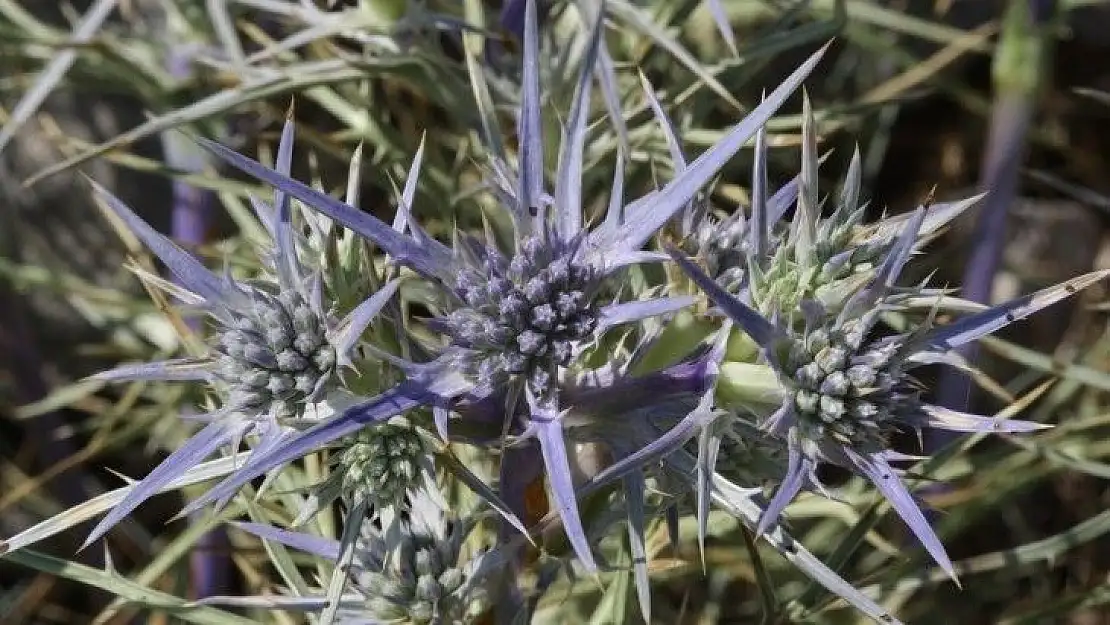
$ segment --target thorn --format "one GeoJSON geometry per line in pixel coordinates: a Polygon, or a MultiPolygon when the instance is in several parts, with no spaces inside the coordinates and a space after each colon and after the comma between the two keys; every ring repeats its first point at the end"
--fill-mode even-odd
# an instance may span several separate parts
{"type": "Polygon", "coordinates": [[[927,211],[932,205],[934,203],[937,187],[935,183],[926,196],[922,204],[923,208],[927,211]]]}

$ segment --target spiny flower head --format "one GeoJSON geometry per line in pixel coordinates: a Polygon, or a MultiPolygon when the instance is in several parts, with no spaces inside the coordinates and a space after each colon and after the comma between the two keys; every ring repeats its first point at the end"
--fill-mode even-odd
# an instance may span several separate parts
{"type": "MultiPolygon", "coordinates": [[[[796,310],[804,300],[814,300],[835,311],[868,282],[894,244],[905,219],[903,215],[864,225],[867,204],[860,201],[861,161],[858,150],[854,151],[833,210],[823,217],[816,173],[822,161],[818,154],[816,123],[807,97],[803,109],[802,156],[801,173],[772,194],[768,194],[767,141],[762,128],[756,136],[751,184],[751,200],[747,219],[740,210],[723,219],[705,206],[690,206],[689,218],[683,222],[680,249],[700,262],[707,273],[731,293],[746,293],[756,309],[768,316],[779,310],[796,310]],[[782,219],[792,205],[796,209],[789,223],[782,219]]],[[[932,206],[920,230],[917,247],[979,199],[975,198],[932,206]]],[[[672,126],[662,108],[652,99],[653,109],[667,135],[674,160],[684,163],[672,126]]]]}
{"type": "Polygon", "coordinates": [[[752,254],[747,219],[738,211],[723,219],[707,213],[695,226],[694,232],[683,240],[683,250],[692,256],[698,257],[704,264],[708,273],[723,287],[730,292],[735,292],[743,285],[748,259],[752,254]]]}
{"type": "Polygon", "coordinates": [[[338,362],[336,348],[328,340],[328,315],[295,290],[273,292],[269,289],[253,288],[242,293],[248,306],[228,311],[231,323],[219,326],[216,335],[218,358],[217,376],[229,389],[229,404],[247,410],[285,415],[295,414],[320,397],[334,379],[338,362]]]}
{"type": "Polygon", "coordinates": [[[569,366],[576,348],[591,337],[599,325],[600,311],[594,296],[598,286],[599,271],[595,267],[578,261],[581,237],[576,242],[564,243],[553,233],[548,233],[549,238],[534,235],[525,239],[511,259],[492,246],[479,249],[480,262],[461,271],[451,291],[460,305],[440,320],[455,349],[455,364],[475,378],[479,387],[496,388],[517,377],[523,377],[534,392],[547,395],[560,367],[569,366]]]}
{"type": "Polygon", "coordinates": [[[399,509],[407,494],[419,485],[421,473],[425,470],[427,451],[419,434],[409,424],[387,423],[380,426],[361,430],[341,452],[338,462],[343,491],[353,498],[367,500],[375,508],[390,508],[399,509]]]}
{"type": "MultiPolygon", "coordinates": [[[[339,596],[337,604],[322,593],[289,599],[298,609],[330,610],[331,622],[343,625],[361,625],[365,623],[390,623],[410,625],[464,625],[477,622],[490,607],[490,584],[498,562],[493,552],[479,553],[465,544],[480,518],[472,516],[461,517],[445,511],[430,493],[422,491],[411,496],[404,515],[396,518],[384,527],[377,519],[348,516],[346,522],[354,524],[351,543],[279,529],[267,524],[235,523],[237,527],[266,539],[305,551],[337,563],[336,573],[348,577],[348,592],[339,596]]],[[[271,605],[282,607],[283,597],[270,598],[271,605]]]]}
{"type": "Polygon", "coordinates": [[[910,457],[889,448],[889,437],[896,432],[929,427],[961,432],[1028,432],[1044,427],[1035,423],[997,419],[956,412],[923,402],[921,390],[908,373],[916,366],[938,363],[963,367],[967,364],[952,350],[1060,300],[1110,274],[1099,271],[940,326],[933,326],[933,317],[903,333],[876,339],[871,333],[883,312],[904,307],[894,291],[895,282],[910,256],[927,212],[921,207],[906,221],[902,232],[874,272],[871,282],[854,293],[835,313],[808,299],[800,304],[805,323],[794,322],[795,310],[775,310],[771,321],[721,287],[694,264],[674,250],[671,255],[716,304],[761,347],[770,366],[774,368],[785,390],[783,404],[759,425],[765,431],[786,441],[788,454],[787,472],[759,522],[759,534],[771,526],[798,492],[807,485],[823,490],[815,474],[818,462],[831,462],[861,473],[885,495],[938,563],[954,577],[953,569],[941,543],[889,462],[910,457]]]}
{"type": "Polygon", "coordinates": [[[817,439],[830,436],[843,443],[858,446],[880,446],[885,442],[884,429],[879,422],[901,412],[903,405],[912,407],[917,399],[917,392],[899,393],[895,386],[909,387],[908,380],[903,380],[893,361],[899,346],[897,342],[884,339],[868,345],[861,344],[863,337],[855,330],[863,321],[853,320],[842,328],[816,328],[795,342],[783,364],[783,370],[795,372],[788,380],[792,388],[794,407],[800,420],[810,432],[807,438],[817,439]]]}
{"type": "Polygon", "coordinates": [[[461,560],[462,544],[473,525],[457,520],[443,518],[430,521],[411,521],[402,528],[399,543],[390,555],[382,554],[380,534],[368,523],[364,523],[366,545],[358,554],[360,572],[354,577],[354,586],[365,596],[365,610],[357,616],[351,614],[351,622],[366,622],[355,619],[369,617],[378,621],[419,624],[461,624],[474,622],[489,606],[487,589],[469,575],[474,568],[461,560]]]}
{"type": "MultiPolygon", "coordinates": [[[[247,281],[235,281],[230,275],[218,276],[137,216],[129,207],[94,182],[93,189],[108,209],[142,240],[179,280],[180,287],[144,273],[144,277],[189,306],[207,312],[214,329],[207,352],[195,357],[120,367],[95,376],[103,380],[180,380],[209,382],[223,399],[223,405],[215,411],[193,419],[209,423],[140,482],[94,529],[87,542],[93,541],[166,484],[225,445],[236,448],[247,435],[258,436],[255,455],[268,450],[289,432],[279,419],[305,416],[336,386],[338,367],[350,364],[350,355],[368,324],[395,292],[399,283],[391,282],[338,320],[324,303],[319,273],[311,275],[297,257],[290,196],[278,191],[273,206],[255,200],[255,207],[274,238],[266,260],[273,274],[247,281]]],[[[288,171],[291,163],[292,123],[287,121],[278,149],[278,169],[288,171]]]]}

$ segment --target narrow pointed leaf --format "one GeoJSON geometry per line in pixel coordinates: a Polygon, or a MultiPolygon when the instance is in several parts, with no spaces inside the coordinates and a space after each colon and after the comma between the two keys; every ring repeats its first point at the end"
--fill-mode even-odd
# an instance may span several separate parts
{"type": "Polygon", "coordinates": [[[157,362],[131,364],[122,366],[90,376],[90,379],[106,381],[157,380],[174,381],[193,381],[206,380],[210,378],[211,362],[203,359],[184,358],[157,362]]]}
{"type": "MultiPolygon", "coordinates": [[[[623,116],[622,105],[613,61],[603,38],[599,50],[597,72],[603,99],[611,120],[616,130],[618,139],[618,148],[627,152],[630,148],[627,126],[623,116]]],[[[599,15],[604,15],[603,7],[599,11],[599,15]]]]}
{"type": "Polygon", "coordinates": [[[543,152],[539,55],[539,39],[536,0],[526,0],[521,103],[518,128],[520,181],[519,188],[520,210],[538,209],[543,190],[543,152]]]}
{"type": "Polygon", "coordinates": [[[712,419],[713,391],[704,394],[695,409],[691,411],[680,421],[666,432],[640,448],[610,465],[593,477],[583,489],[593,489],[605,483],[625,476],[667,455],[680,447],[694,436],[698,429],[708,423],[712,419]]]}
{"type": "Polygon", "coordinates": [[[1051,425],[1027,421],[1003,419],[965,413],[933,405],[924,405],[922,409],[927,418],[926,425],[935,428],[958,432],[999,432],[1020,433],[1037,431],[1051,428],[1051,425]]]}
{"type": "Polygon", "coordinates": [[[615,233],[623,221],[624,193],[623,189],[625,172],[624,153],[622,149],[618,147],[617,151],[613,182],[607,211],[602,228],[615,233]]]}
{"type": "Polygon", "coordinates": [[[795,262],[804,267],[809,267],[815,257],[812,250],[816,244],[817,223],[820,216],[818,204],[819,199],[817,174],[818,164],[816,124],[808,95],[804,95],[803,102],[802,143],[802,154],[799,192],[796,212],[793,219],[791,235],[795,248],[795,262]]]}
{"type": "MultiPolygon", "coordinates": [[[[0,542],[0,553],[11,553],[56,535],[119,505],[140,484],[134,483],[129,485],[104,493],[65,510],[11,537],[0,542]]],[[[240,466],[248,456],[245,451],[234,455],[199,464],[175,475],[172,480],[158,489],[157,493],[162,493],[221,477],[234,471],[235,467],[240,466]]]]}
{"type": "Polygon", "coordinates": [[[720,435],[714,433],[712,427],[703,428],[699,438],[697,465],[697,489],[696,496],[699,550],[704,574],[707,570],[705,555],[705,541],[708,529],[709,506],[711,499],[711,478],[714,473],[717,457],[722,439],[720,435]]]}
{"type": "Polygon", "coordinates": [[[971,342],[1064,299],[1110,276],[1110,270],[1103,270],[1086,274],[1026,296],[1020,297],[989,309],[963,318],[953,323],[935,329],[922,339],[925,344],[936,349],[952,349],[971,342]]]}
{"type": "MultiPolygon", "coordinates": [[[[301,286],[300,267],[294,243],[294,231],[292,221],[292,207],[287,194],[279,187],[274,187],[274,206],[277,212],[275,227],[275,237],[277,250],[276,265],[283,284],[287,288],[301,286]]],[[[291,172],[294,137],[294,124],[290,116],[284,123],[279,143],[275,167],[276,173],[289,177],[291,172]]]]}
{"type": "Polygon", "coordinates": [[[860,191],[862,184],[862,172],[861,157],[858,146],[854,148],[853,153],[845,179],[841,194],[841,206],[850,211],[855,209],[858,206],[860,191]]]}
{"type": "MultiPolygon", "coordinates": [[[[319,612],[327,605],[327,598],[322,596],[296,596],[264,595],[262,596],[209,596],[197,600],[189,605],[235,607],[252,609],[298,611],[303,612],[319,612]]],[[[356,609],[365,605],[365,597],[358,594],[350,594],[342,598],[343,606],[356,609]]],[[[257,620],[247,622],[257,624],[257,620]]]]}
{"type": "Polygon", "coordinates": [[[185,288],[202,297],[210,305],[216,305],[224,299],[226,291],[223,281],[191,255],[154,229],[137,215],[125,204],[96,182],[88,180],[97,195],[114,214],[120,218],[167,267],[178,279],[185,288]]]}
{"type": "Polygon", "coordinates": [[[925,218],[926,212],[924,208],[918,208],[905,226],[897,241],[887,255],[875,276],[874,282],[886,289],[893,287],[904,266],[911,256],[914,244],[925,218]]]}
{"type": "Polygon", "coordinates": [[[760,127],[756,135],[751,187],[751,219],[750,242],[751,247],[754,251],[756,263],[760,263],[767,257],[769,233],[772,222],[769,221],[767,159],[766,131],[765,127],[760,127]]]}
{"type": "Polygon", "coordinates": [[[405,232],[411,217],[412,208],[418,179],[422,163],[426,137],[422,135],[420,143],[411,163],[402,193],[401,202],[402,210],[398,210],[393,224],[394,229],[400,232],[405,232]]]}
{"type": "Polygon", "coordinates": [[[746,305],[726,291],[694,264],[677,251],[671,250],[671,256],[690,277],[708,296],[720,308],[752,338],[762,349],[769,349],[775,341],[783,336],[781,332],[755,310],[746,305]]]}
{"type": "Polygon", "coordinates": [[[536,436],[539,441],[550,488],[567,536],[577,556],[588,572],[595,573],[597,569],[580,516],[565,444],[564,434],[561,421],[553,411],[542,409],[543,417],[536,418],[536,407],[533,407],[533,422],[536,436]]]}
{"type": "Polygon", "coordinates": [[[680,173],[686,169],[687,163],[675,126],[656,97],[654,87],[647,77],[640,71],[639,76],[642,88],[658,124],[662,130],[669,151],[672,159],[675,172],[680,173]]]}
{"type": "Polygon", "coordinates": [[[592,250],[592,257],[588,259],[606,276],[611,274],[622,268],[637,264],[664,262],[670,259],[667,254],[651,251],[609,252],[602,250],[592,250]]]}
{"type": "Polygon", "coordinates": [[[768,229],[773,228],[774,225],[778,223],[795,203],[799,195],[800,183],[800,175],[797,175],[786,184],[779,188],[767,201],[767,225],[768,229]]]}
{"type": "Polygon", "coordinates": [[[353,310],[337,325],[329,339],[341,358],[348,354],[357,342],[365,329],[370,322],[393,296],[396,292],[400,285],[400,280],[396,279],[387,283],[373,295],[361,303],[353,310]]]}
{"type": "Polygon", "coordinates": [[[281,174],[216,142],[198,137],[200,144],[225,161],[246,173],[282,190],[311,208],[320,212],[339,223],[374,242],[394,258],[427,277],[449,279],[453,277],[451,251],[438,242],[430,239],[420,245],[408,237],[394,230],[387,224],[374,217],[306,185],[281,174]]]}
{"type": "Polygon", "coordinates": [[[827,43],[769,94],[767,98],[720,140],[691,163],[688,168],[657,193],[634,203],[628,207],[627,214],[635,216],[635,221],[618,233],[613,247],[629,250],[641,248],[655,232],[692,199],[775,113],[815,67],[828,48],[827,43]],[[645,200],[646,204],[642,206],[638,203],[645,200]]]}
{"type": "Polygon", "coordinates": [[[562,142],[555,191],[555,205],[557,223],[564,240],[569,240],[578,234],[582,227],[582,175],[586,129],[594,67],[596,63],[603,22],[600,15],[590,32],[587,50],[580,71],[575,98],[562,142]]]}
{"type": "Polygon", "coordinates": [[[310,534],[281,529],[268,524],[249,522],[230,522],[232,526],[254,535],[261,539],[275,542],[324,559],[330,561],[334,561],[338,559],[340,551],[340,541],[310,534]]]}
{"type": "MultiPolygon", "coordinates": [[[[927,215],[920,229],[919,236],[924,237],[935,233],[982,199],[985,193],[958,201],[932,204],[928,209],[927,215]]],[[[873,231],[867,239],[870,242],[879,242],[896,238],[903,230],[905,221],[913,217],[913,213],[903,213],[886,219],[872,226],[873,231]]]]}
{"type": "MultiPolygon", "coordinates": [[[[71,561],[46,555],[32,550],[25,550],[4,555],[5,562],[39,571],[53,578],[70,580],[84,587],[101,589],[108,596],[116,597],[131,604],[154,607],[171,622],[205,625],[257,625],[257,620],[247,618],[209,606],[200,606],[171,594],[159,591],[124,576],[110,568],[103,570],[87,566],[71,561]]],[[[23,622],[43,622],[32,614],[32,620],[23,622]]],[[[13,614],[5,609],[6,616],[13,614]]],[[[105,560],[110,563],[110,557],[105,560]]]]}
{"type": "Polygon", "coordinates": [[[709,0],[708,5],[716,25],[730,51],[733,56],[739,56],[735,35],[727,14],[720,0],[709,0]]]}
{"type": "Polygon", "coordinates": [[[145,501],[183,473],[203,461],[229,440],[231,434],[227,425],[221,422],[214,422],[205,427],[169,456],[133,488],[122,501],[113,508],[92,530],[80,548],[83,549],[97,540],[145,501]]]}
{"type": "Polygon", "coordinates": [[[598,332],[603,332],[616,326],[638,321],[652,317],[671,314],[694,304],[698,300],[691,296],[678,296],[680,297],[659,298],[614,304],[602,309],[598,325],[598,332]]]}
{"type": "Polygon", "coordinates": [[[943,545],[907,488],[894,472],[885,459],[876,456],[866,457],[851,450],[845,450],[848,459],[884,496],[937,563],[953,580],[957,579],[955,571],[943,545]]]}
{"type": "Polygon", "coordinates": [[[812,470],[814,465],[812,460],[804,456],[797,443],[791,440],[788,446],[788,465],[786,473],[775,494],[760,517],[756,530],[756,535],[761,536],[766,533],[768,529],[778,522],[784,510],[794,499],[804,486],[806,478],[812,470]]]}

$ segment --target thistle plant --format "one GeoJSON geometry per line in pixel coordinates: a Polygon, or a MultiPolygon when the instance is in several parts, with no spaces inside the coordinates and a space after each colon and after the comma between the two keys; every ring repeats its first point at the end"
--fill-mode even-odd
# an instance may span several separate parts
{"type": "MultiPolygon", "coordinates": [[[[753,461],[746,449],[766,450],[759,460],[786,457],[778,488],[760,515],[754,531],[763,536],[803,488],[832,497],[815,472],[820,463],[834,463],[866,477],[888,500],[940,566],[955,579],[955,571],[943,547],[891,462],[922,459],[891,447],[895,435],[929,428],[957,432],[1032,432],[1047,426],[1038,423],[992,418],[949,410],[923,401],[926,390],[909,372],[923,365],[944,364],[966,372],[972,369],[954,350],[1090,286],[1110,274],[1099,271],[940,326],[934,322],[942,307],[962,307],[942,290],[897,287],[897,280],[912,254],[948,222],[975,203],[976,198],[946,204],[921,206],[913,213],[868,226],[861,225],[859,153],[854,153],[837,208],[822,219],[816,182],[819,163],[814,119],[807,100],[804,111],[801,174],[769,198],[766,193],[766,142],[757,136],[750,220],[738,215],[719,220],[704,206],[691,205],[690,220],[681,225],[683,249],[670,248],[670,256],[729,321],[713,334],[717,347],[708,354],[709,363],[727,368],[729,355],[722,343],[734,325],[757,346],[764,364],[738,369],[745,374],[769,367],[778,383],[779,406],[772,410],[730,404],[710,385],[698,406],[669,431],[595,475],[592,485],[639,473],[641,467],[680,451],[693,435],[699,436],[696,454],[699,542],[704,550],[710,482],[726,438],[746,438],[751,446],[731,447],[753,461]],[[897,333],[876,337],[879,320],[896,314],[910,324],[897,333]],[[792,222],[780,225],[785,203],[797,200],[792,222]],[[912,311],[924,309],[925,319],[913,322],[912,311]]],[[[670,121],[656,103],[654,109],[681,172],[684,160],[670,121]]],[[[748,466],[737,473],[758,483],[767,475],[748,466]]],[[[720,384],[743,388],[751,384],[725,374],[720,384]]],[[[707,379],[716,384],[719,373],[707,379]]]]}
{"type": "Polygon", "coordinates": [[[432,324],[447,336],[441,355],[430,363],[396,362],[410,378],[395,388],[268,451],[191,505],[191,509],[227,497],[245,482],[365,426],[419,406],[434,405],[439,435],[447,436],[448,407],[467,399],[496,397],[505,410],[495,421],[506,425],[515,442],[538,440],[551,490],[576,555],[589,571],[596,568],[579,515],[564,438],[559,387],[564,370],[573,369],[573,358],[607,329],[676,311],[691,303],[686,297],[621,302],[599,283],[632,264],[661,260],[659,254],[641,249],[657,230],[688,203],[719,167],[749,139],[814,67],[821,53],[810,58],[692,167],[663,188],[625,206],[620,191],[620,167],[606,220],[591,230],[584,229],[580,187],[590,90],[600,37],[600,21],[593,25],[573,104],[563,136],[553,195],[544,191],[538,38],[535,8],[530,2],[526,20],[522,94],[518,119],[520,151],[514,174],[511,164],[490,157],[491,187],[513,224],[513,247],[501,251],[490,233],[482,243],[462,235],[451,249],[432,238],[417,225],[408,207],[403,205],[405,235],[372,217],[216,143],[201,143],[232,165],[260,179],[376,243],[396,261],[445,291],[447,313],[432,324]]]}
{"type": "MultiPolygon", "coordinates": [[[[195,357],[124,366],[99,374],[95,378],[108,381],[143,380],[204,381],[223,398],[219,409],[189,418],[208,424],[143,479],[91,532],[85,543],[90,544],[178,475],[199,463],[226,445],[235,453],[244,437],[255,436],[254,454],[261,454],[286,439],[292,430],[281,423],[287,419],[312,415],[313,408],[338,386],[339,367],[352,366],[351,356],[364,330],[397,289],[397,281],[388,284],[338,320],[333,309],[324,305],[321,276],[301,264],[297,252],[290,197],[277,191],[272,206],[256,201],[261,220],[270,223],[274,240],[266,261],[272,273],[245,282],[212,273],[191,255],[149,226],[120,200],[93,181],[93,189],[106,207],[146,244],[177,278],[180,287],[143,272],[144,277],[189,307],[204,311],[212,322],[214,333],[204,353],[195,357]]],[[[278,169],[288,171],[291,160],[292,123],[286,124],[278,152],[278,169]]]]}

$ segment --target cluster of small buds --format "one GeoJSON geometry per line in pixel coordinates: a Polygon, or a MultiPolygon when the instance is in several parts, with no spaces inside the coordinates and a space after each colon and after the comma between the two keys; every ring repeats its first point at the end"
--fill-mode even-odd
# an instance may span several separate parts
{"type": "Polygon", "coordinates": [[[386,423],[373,428],[363,428],[342,452],[339,463],[343,478],[343,491],[353,497],[367,502],[377,509],[391,508],[398,509],[409,491],[418,485],[418,478],[422,469],[421,460],[426,451],[419,435],[413,428],[402,424],[386,423]]]}
{"type": "Polygon", "coordinates": [[[218,375],[230,388],[229,404],[241,410],[267,411],[284,416],[299,414],[305,403],[319,397],[333,379],[337,365],[336,349],[327,341],[326,313],[315,309],[297,290],[283,290],[275,295],[253,288],[247,295],[249,307],[231,311],[232,321],[219,330],[216,349],[220,352],[218,375]]]}
{"type": "Polygon", "coordinates": [[[906,386],[902,375],[891,366],[900,346],[898,339],[883,339],[867,344],[858,329],[860,322],[850,321],[835,330],[815,329],[794,343],[784,369],[792,372],[793,399],[796,412],[810,429],[814,440],[829,435],[843,444],[862,447],[883,441],[890,433],[886,424],[891,417],[900,413],[897,406],[903,402],[912,402],[912,394],[898,387],[906,386]]]}
{"type": "Polygon", "coordinates": [[[858,243],[853,240],[856,230],[854,220],[846,223],[830,224],[831,233],[825,238],[818,239],[815,246],[815,253],[820,270],[815,279],[814,290],[823,286],[828,285],[874,267],[879,263],[890,245],[866,242],[858,243]]]}
{"type": "Polygon", "coordinates": [[[776,249],[774,255],[764,268],[764,273],[756,284],[753,294],[762,311],[766,313],[777,310],[795,310],[804,299],[819,298],[827,305],[837,305],[846,300],[862,284],[847,284],[845,289],[837,289],[838,285],[856,276],[864,276],[878,264],[889,246],[889,242],[885,244],[857,243],[853,241],[854,227],[850,224],[835,225],[823,222],[822,229],[831,231],[828,237],[819,239],[813,249],[809,269],[803,269],[796,261],[794,248],[790,245],[784,245],[776,249]],[[822,297],[824,292],[838,292],[834,298],[822,297]]]}
{"type": "Polygon", "coordinates": [[[592,302],[597,280],[596,270],[574,260],[578,245],[552,241],[551,237],[531,236],[521,243],[519,252],[509,259],[492,247],[486,248],[480,267],[460,273],[453,291],[463,305],[442,320],[454,346],[461,348],[459,365],[482,385],[494,386],[519,376],[526,380],[534,391],[542,394],[549,387],[554,368],[569,364],[576,343],[588,338],[597,327],[598,313],[592,302]]]}
{"type": "MultiPolygon", "coordinates": [[[[357,622],[460,625],[476,622],[490,605],[483,584],[468,583],[467,568],[460,564],[460,551],[465,535],[465,524],[445,521],[432,528],[418,524],[405,524],[401,531],[400,542],[389,556],[384,568],[371,558],[354,578],[355,584],[366,599],[365,611],[357,622]]],[[[378,532],[371,522],[365,522],[371,541],[379,541],[378,532]]]]}
{"type": "Polygon", "coordinates": [[[737,213],[721,222],[709,215],[702,219],[691,236],[686,239],[684,247],[687,253],[702,260],[705,264],[707,272],[717,283],[730,292],[735,292],[741,283],[745,274],[747,259],[751,254],[747,223],[741,214],[737,213]]]}

